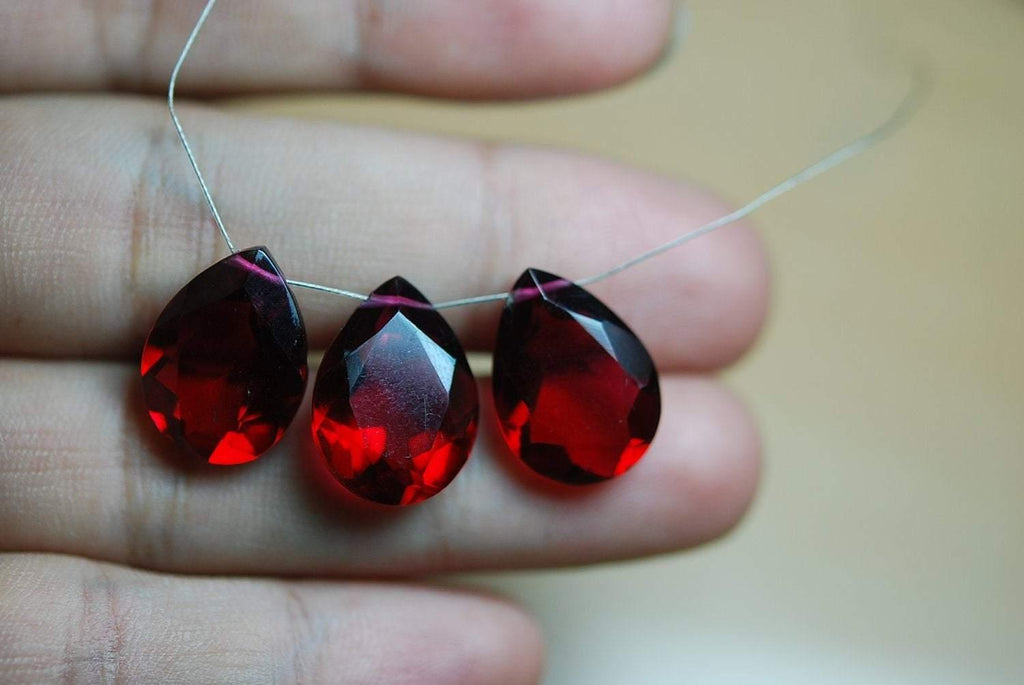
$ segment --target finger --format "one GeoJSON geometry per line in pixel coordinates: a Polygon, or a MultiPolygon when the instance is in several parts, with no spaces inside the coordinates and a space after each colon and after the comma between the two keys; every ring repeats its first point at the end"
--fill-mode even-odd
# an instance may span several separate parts
{"type": "MultiPolygon", "coordinates": [[[[370,88],[459,97],[509,97],[547,95],[609,86],[639,73],[657,61],[668,39],[673,3],[669,0],[432,0],[412,3],[387,0],[345,0],[334,2],[275,0],[222,1],[215,9],[195,48],[182,78],[182,90],[205,94],[306,88],[370,88]]],[[[172,67],[206,0],[159,0],[143,3],[69,3],[63,0],[6,3],[0,11],[0,91],[93,89],[164,90],[172,67]]]]}
{"type": "Polygon", "coordinates": [[[522,611],[503,601],[463,592],[376,583],[327,583],[171,577],[63,556],[4,553],[0,559],[0,679],[8,684],[56,682],[189,682],[414,683],[418,685],[461,683],[536,683],[540,678],[542,648],[537,628],[522,611]]]}
{"type": "Polygon", "coordinates": [[[758,474],[758,438],[747,413],[719,384],[700,378],[668,377],[661,386],[665,419],[646,457],[626,475],[601,485],[583,488],[556,486],[531,475],[508,454],[494,434],[495,420],[485,399],[478,444],[464,470],[444,492],[420,505],[398,509],[358,507],[340,496],[322,472],[308,434],[308,407],[302,410],[283,442],[251,467],[186,469],[148,423],[139,397],[137,372],[115,364],[0,362],[0,550],[71,553],[168,571],[220,573],[405,575],[437,571],[578,564],[671,551],[712,539],[734,526],[750,502],[758,474]]]}
{"type": "MultiPolygon", "coordinates": [[[[267,244],[289,277],[367,292],[400,273],[435,301],[508,289],[524,268],[534,266],[571,278],[593,274],[725,212],[720,202],[694,188],[601,161],[556,152],[449,141],[413,135],[311,123],[253,119],[193,109],[184,113],[224,216],[240,246],[267,244]]],[[[0,190],[0,320],[0,353],[136,356],[147,331],[169,298],[199,271],[225,255],[176,139],[159,107],[123,100],[27,99],[4,104],[6,127],[0,137],[0,190]]],[[[663,368],[712,369],[738,358],[756,337],[767,307],[767,269],[761,245],[751,230],[733,225],[591,288],[636,329],[663,368]]],[[[304,294],[300,301],[313,346],[326,346],[355,304],[352,300],[304,294]]],[[[500,303],[445,312],[468,348],[492,344],[500,303]]]]}

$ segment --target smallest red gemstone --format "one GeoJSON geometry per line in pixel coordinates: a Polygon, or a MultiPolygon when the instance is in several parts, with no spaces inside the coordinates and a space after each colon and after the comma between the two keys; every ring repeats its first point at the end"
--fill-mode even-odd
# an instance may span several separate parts
{"type": "Polygon", "coordinates": [[[254,248],[231,255],[202,272],[173,297],[157,320],[144,345],[140,367],[147,410],[156,428],[194,457],[213,464],[228,465],[252,461],[278,442],[293,418],[303,397],[307,373],[305,332],[297,306],[280,271],[265,248],[254,248]]]}

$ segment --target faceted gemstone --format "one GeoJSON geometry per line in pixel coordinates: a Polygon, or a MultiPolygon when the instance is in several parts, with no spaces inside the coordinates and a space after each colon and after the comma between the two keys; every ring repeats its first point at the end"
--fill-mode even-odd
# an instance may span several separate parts
{"type": "Polygon", "coordinates": [[[595,483],[622,474],[641,458],[657,430],[660,414],[660,395],[657,373],[649,354],[634,333],[606,306],[582,288],[562,278],[536,269],[527,269],[509,293],[500,322],[495,350],[492,387],[502,435],[512,451],[536,472],[566,484],[595,483]]]}
{"type": "Polygon", "coordinates": [[[156,427],[192,456],[212,464],[231,465],[252,461],[278,442],[294,417],[303,396],[307,377],[307,340],[300,313],[282,274],[265,247],[257,247],[233,254],[203,271],[174,296],[158,318],[144,345],[141,363],[144,396],[149,415],[156,427]]]}
{"type": "Polygon", "coordinates": [[[404,279],[397,277],[382,285],[357,309],[326,352],[319,369],[313,395],[313,436],[330,470],[341,484],[358,496],[382,504],[409,505],[429,498],[449,484],[465,463],[474,442],[478,419],[477,388],[463,351],[452,329],[423,295],[404,279]]]}

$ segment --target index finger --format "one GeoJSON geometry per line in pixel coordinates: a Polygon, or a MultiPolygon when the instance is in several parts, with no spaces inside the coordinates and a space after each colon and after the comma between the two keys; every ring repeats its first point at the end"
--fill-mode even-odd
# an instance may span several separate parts
{"type": "MultiPolygon", "coordinates": [[[[657,61],[667,42],[673,3],[669,0],[427,0],[412,2],[389,0],[339,0],[334,2],[282,0],[221,0],[199,40],[181,81],[181,92],[209,94],[300,89],[363,88],[455,97],[489,98],[551,95],[610,86],[643,71],[657,61]]],[[[206,0],[157,0],[141,3],[69,3],[64,0],[6,3],[0,9],[0,91],[105,89],[155,91],[164,89],[172,65],[206,0]]]]}

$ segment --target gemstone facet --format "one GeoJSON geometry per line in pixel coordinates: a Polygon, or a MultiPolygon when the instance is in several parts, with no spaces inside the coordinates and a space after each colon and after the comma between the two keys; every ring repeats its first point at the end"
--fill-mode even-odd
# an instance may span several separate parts
{"type": "Polygon", "coordinates": [[[301,315],[282,274],[265,247],[256,247],[233,254],[200,273],[174,296],[157,319],[144,345],[141,363],[143,392],[149,415],[158,430],[196,458],[213,464],[232,465],[254,460],[278,442],[294,417],[303,396],[307,377],[307,341],[301,315]]]}
{"type": "Polygon", "coordinates": [[[452,329],[419,291],[399,276],[379,286],[355,312],[323,356],[313,392],[313,437],[333,475],[343,486],[360,497],[382,504],[409,505],[429,498],[449,484],[467,460],[475,438],[478,419],[477,388],[464,353],[452,329]]]}
{"type": "Polygon", "coordinates": [[[501,317],[494,355],[492,388],[502,435],[510,448],[526,465],[544,476],[568,484],[587,484],[609,479],[626,471],[640,459],[653,439],[660,417],[660,393],[657,373],[650,356],[636,335],[610,309],[582,288],[562,278],[536,269],[528,269],[513,286],[501,317]]]}

